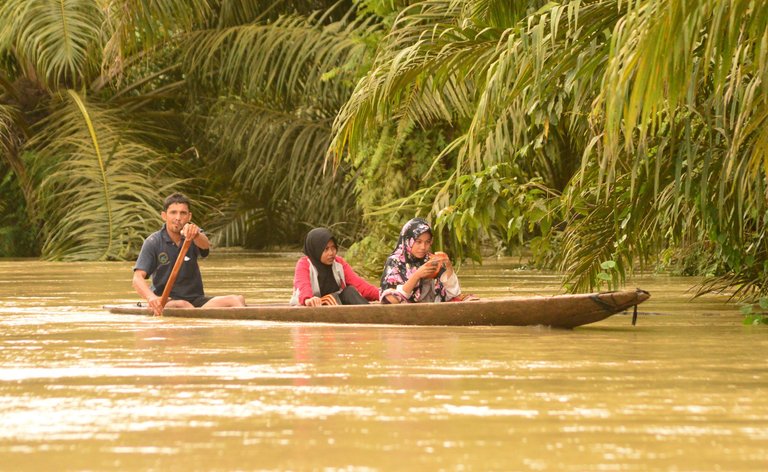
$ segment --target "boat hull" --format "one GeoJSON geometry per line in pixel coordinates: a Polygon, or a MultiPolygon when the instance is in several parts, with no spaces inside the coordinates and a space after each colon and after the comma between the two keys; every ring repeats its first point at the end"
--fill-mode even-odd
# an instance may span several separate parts
{"type": "MultiPolygon", "coordinates": [[[[169,308],[164,311],[164,316],[171,317],[323,323],[444,326],[521,326],[540,325],[561,328],[571,328],[600,321],[612,315],[636,306],[649,298],[651,294],[641,289],[572,295],[511,297],[464,302],[410,304],[391,305],[387,304],[305,307],[282,305],[252,305],[236,308],[193,308],[187,309],[169,308]]],[[[113,314],[152,315],[144,303],[143,306],[131,305],[110,305],[104,307],[113,314]]]]}

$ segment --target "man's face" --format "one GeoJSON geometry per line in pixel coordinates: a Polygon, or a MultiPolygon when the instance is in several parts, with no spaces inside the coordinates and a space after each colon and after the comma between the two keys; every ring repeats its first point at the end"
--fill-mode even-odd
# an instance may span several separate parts
{"type": "Polygon", "coordinates": [[[161,212],[161,216],[169,231],[175,233],[179,233],[185,224],[191,220],[191,212],[190,212],[187,204],[181,203],[170,204],[166,211],[161,212]]]}

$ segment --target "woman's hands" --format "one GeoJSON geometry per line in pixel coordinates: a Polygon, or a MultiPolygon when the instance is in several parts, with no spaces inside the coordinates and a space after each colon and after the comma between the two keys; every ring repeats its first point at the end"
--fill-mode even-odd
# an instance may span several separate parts
{"type": "Polygon", "coordinates": [[[443,267],[445,268],[445,274],[447,277],[451,277],[453,275],[454,271],[451,261],[446,254],[445,256],[442,260],[443,267]]]}
{"type": "Polygon", "coordinates": [[[321,306],[322,302],[322,300],[320,297],[316,297],[312,296],[314,297],[308,298],[304,301],[304,305],[307,306],[321,306]]]}
{"type": "Polygon", "coordinates": [[[410,295],[422,279],[430,279],[435,277],[439,271],[441,266],[446,267],[446,273],[450,276],[453,272],[452,266],[446,254],[444,258],[432,258],[420,266],[411,276],[402,287],[403,291],[410,295]]]}
{"type": "Polygon", "coordinates": [[[419,279],[432,278],[436,275],[440,268],[441,261],[435,260],[429,260],[419,267],[415,273],[413,273],[411,277],[416,277],[419,279]]]}
{"type": "Polygon", "coordinates": [[[449,277],[453,274],[453,267],[450,259],[446,253],[438,251],[430,256],[429,261],[425,265],[429,264],[433,271],[429,276],[431,278],[437,277],[442,267],[446,271],[443,273],[449,277]]]}

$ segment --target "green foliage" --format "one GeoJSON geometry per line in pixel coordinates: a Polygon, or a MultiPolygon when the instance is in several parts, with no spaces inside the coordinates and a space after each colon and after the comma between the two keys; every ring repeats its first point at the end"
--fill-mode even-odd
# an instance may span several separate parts
{"type": "Polygon", "coordinates": [[[443,161],[432,162],[432,156],[446,143],[445,131],[437,127],[431,130],[420,130],[412,124],[400,123],[399,127],[388,125],[382,127],[369,142],[365,144],[351,165],[355,176],[354,181],[358,204],[364,213],[365,232],[356,234],[347,256],[354,265],[370,275],[379,275],[384,261],[393,248],[403,224],[415,216],[427,216],[431,203],[430,198],[419,198],[403,199],[402,195],[410,195],[429,182],[440,182],[449,174],[451,163],[443,161]]]}
{"type": "Polygon", "coordinates": [[[355,201],[355,188],[347,164],[332,169],[324,162],[333,121],[370,54],[370,47],[362,38],[376,34],[377,26],[365,18],[360,19],[337,6],[306,15],[294,14],[263,18],[254,22],[192,32],[182,38],[182,67],[195,94],[215,98],[208,102],[196,103],[196,112],[188,122],[194,129],[196,148],[207,157],[208,169],[225,178],[205,190],[221,195],[218,208],[232,213],[218,214],[212,228],[226,228],[228,236],[219,242],[237,241],[247,246],[281,245],[300,241],[309,228],[320,225],[334,227],[340,239],[350,238],[358,231],[361,217],[355,201]],[[253,229],[266,224],[274,231],[258,232],[253,229]]]}
{"type": "Polygon", "coordinates": [[[144,237],[159,226],[159,202],[179,184],[178,180],[163,177],[161,156],[148,147],[141,144],[141,132],[126,125],[126,119],[118,111],[90,106],[71,90],[56,107],[54,112],[41,123],[41,129],[28,145],[37,151],[31,168],[39,180],[39,196],[42,213],[46,215],[42,253],[47,259],[66,260],[121,260],[136,255],[144,237]]]}
{"type": "Polygon", "coordinates": [[[37,229],[34,222],[28,216],[24,202],[23,194],[13,173],[0,160],[0,193],[3,197],[0,201],[0,257],[29,257],[39,255],[39,249],[35,240],[37,229]]]}
{"type": "Polygon", "coordinates": [[[373,14],[383,18],[392,17],[398,13],[403,6],[407,4],[407,1],[401,0],[354,0],[358,10],[362,14],[373,14]]]}
{"type": "Polygon", "coordinates": [[[600,264],[601,272],[596,273],[596,277],[598,281],[597,288],[600,289],[602,284],[606,285],[607,290],[613,290],[618,288],[619,275],[616,271],[618,265],[615,261],[609,260],[611,261],[605,261],[600,264]]]}
{"type": "Polygon", "coordinates": [[[32,234],[46,257],[56,259],[117,259],[133,257],[142,237],[157,227],[160,201],[171,189],[183,191],[202,204],[195,217],[210,231],[221,231],[217,243],[257,246],[298,242],[308,227],[318,225],[335,226],[347,238],[359,231],[360,213],[354,201],[354,186],[346,167],[326,170],[324,161],[333,119],[370,58],[377,26],[371,19],[357,18],[350,2],[176,0],[109,2],[98,9],[92,1],[7,0],[0,9],[0,62],[0,146],[2,158],[23,192],[24,201],[4,209],[7,215],[27,211],[33,224],[42,228],[32,234]],[[28,163],[20,159],[24,152],[36,157],[28,163]]]}
{"type": "MultiPolygon", "coordinates": [[[[593,288],[608,281],[618,286],[637,264],[655,266],[662,254],[664,263],[712,274],[715,278],[701,289],[733,287],[740,296],[768,293],[768,254],[764,242],[768,103],[768,11],[751,0],[685,2],[658,0],[639,2],[600,1],[525,2],[425,0],[403,9],[379,48],[374,64],[339,114],[331,149],[336,157],[347,151],[354,160],[368,139],[367,130],[394,122],[415,122],[424,129],[445,125],[452,140],[436,156],[456,161],[455,193],[464,193],[461,215],[448,217],[442,229],[475,249],[490,235],[508,245],[493,229],[496,215],[505,213],[505,197],[496,200],[471,182],[496,165],[510,163],[519,173],[520,182],[542,182],[544,207],[559,208],[547,234],[560,269],[566,272],[566,283],[574,290],[593,288]],[[561,206],[551,204],[548,195],[562,193],[561,206]],[[609,273],[600,265],[607,260],[615,263],[609,273]],[[488,203],[495,209],[476,213],[488,203]]],[[[443,209],[463,199],[429,181],[404,200],[443,209]]]]}
{"type": "Polygon", "coordinates": [[[61,259],[129,257],[141,235],[157,224],[158,202],[166,191],[179,186],[203,205],[198,215],[219,244],[263,245],[297,243],[310,226],[331,226],[345,243],[357,242],[348,253],[378,270],[404,221],[419,214],[435,224],[438,247],[459,260],[530,247],[536,263],[562,269],[569,289],[617,288],[636,267],[709,276],[699,291],[726,290],[746,300],[768,295],[767,189],[768,117],[768,9],[753,0],[548,1],[444,0],[269,1],[177,0],[108,2],[7,0],[0,7],[0,141],[3,244],[61,259]],[[33,237],[23,240],[9,221],[23,216],[33,237]]]}
{"type": "Polygon", "coordinates": [[[768,297],[761,297],[756,304],[742,304],[741,308],[741,312],[744,316],[744,324],[747,325],[768,324],[768,297]]]}
{"type": "Polygon", "coordinates": [[[493,253],[500,253],[527,244],[532,248],[534,260],[546,260],[549,256],[552,225],[559,221],[556,212],[558,198],[537,180],[525,181],[518,170],[512,168],[508,165],[500,164],[472,174],[460,175],[442,185],[435,200],[436,229],[445,246],[451,248],[451,253],[459,262],[467,257],[477,261],[483,258],[478,243],[492,247],[493,253]]]}

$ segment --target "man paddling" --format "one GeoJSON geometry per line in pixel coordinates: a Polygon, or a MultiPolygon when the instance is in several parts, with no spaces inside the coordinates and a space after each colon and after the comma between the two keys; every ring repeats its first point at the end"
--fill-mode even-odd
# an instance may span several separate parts
{"type": "Polygon", "coordinates": [[[181,249],[183,240],[188,238],[192,241],[181,265],[176,279],[171,288],[170,297],[164,307],[172,308],[215,307],[237,307],[246,306],[243,295],[234,295],[207,297],[204,293],[202,278],[198,264],[198,257],[204,258],[209,254],[210,242],[204,232],[191,221],[190,200],[181,193],[174,193],[165,199],[161,216],[165,223],[160,230],[152,234],[145,240],[135,265],[132,283],[138,294],[144,298],[155,315],[161,315],[163,310],[161,298],[181,249]],[[152,279],[151,287],[144,281],[151,275],[152,279]]]}

